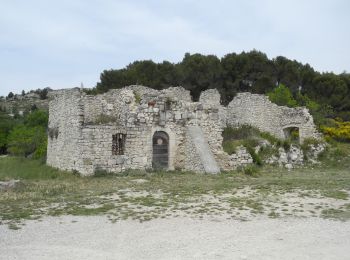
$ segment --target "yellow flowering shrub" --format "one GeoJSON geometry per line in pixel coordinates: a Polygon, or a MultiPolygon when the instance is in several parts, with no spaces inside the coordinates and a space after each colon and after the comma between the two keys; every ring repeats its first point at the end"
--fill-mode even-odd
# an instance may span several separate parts
{"type": "Polygon", "coordinates": [[[332,138],[336,140],[341,141],[350,142],[350,121],[342,122],[341,120],[337,119],[333,121],[335,125],[333,127],[321,126],[321,129],[324,134],[326,138],[332,138]]]}

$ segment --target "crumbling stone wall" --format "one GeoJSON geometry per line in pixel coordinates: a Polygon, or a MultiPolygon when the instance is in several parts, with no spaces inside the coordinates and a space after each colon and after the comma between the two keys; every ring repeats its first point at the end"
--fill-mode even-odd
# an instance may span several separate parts
{"type": "Polygon", "coordinates": [[[284,128],[285,129],[292,127],[297,127],[299,130],[299,137],[301,142],[307,137],[319,138],[320,136],[316,129],[312,117],[307,109],[303,107],[292,108],[276,105],[269,100],[268,96],[248,93],[239,93],[229,104],[227,110],[227,126],[237,127],[244,124],[256,127],[262,131],[268,132],[281,139],[285,138],[284,128]]]}
{"type": "Polygon", "coordinates": [[[49,105],[48,139],[47,156],[47,163],[52,166],[65,170],[76,170],[80,160],[81,160],[81,152],[79,142],[81,139],[81,130],[83,122],[83,115],[82,106],[80,98],[81,94],[79,89],[70,89],[68,90],[56,91],[49,105]]]}
{"type": "Polygon", "coordinates": [[[57,168],[69,170],[76,170],[85,175],[90,175],[97,170],[104,170],[112,172],[118,172],[128,169],[146,169],[152,167],[152,136],[157,131],[165,131],[169,136],[169,169],[181,168],[186,170],[186,141],[185,132],[187,124],[196,123],[198,118],[201,114],[197,109],[197,104],[189,102],[191,98],[188,91],[182,88],[171,88],[167,90],[157,91],[141,86],[130,86],[122,89],[113,90],[101,95],[93,96],[87,95],[78,89],[56,91],[50,104],[50,113],[49,128],[53,132],[58,128],[58,135],[49,137],[48,154],[47,163],[57,168]],[[125,153],[121,155],[112,155],[112,136],[117,133],[126,134],[125,153]]]}
{"type": "Polygon", "coordinates": [[[203,92],[199,102],[192,102],[190,92],[181,87],[168,88],[160,91],[141,86],[134,85],[119,89],[111,90],[106,93],[95,96],[88,95],[79,89],[62,90],[56,91],[52,94],[49,109],[49,135],[47,164],[65,170],[75,170],[84,175],[90,175],[99,170],[117,173],[129,169],[145,169],[152,168],[153,152],[153,134],[158,131],[163,131],[169,136],[168,153],[169,162],[168,169],[182,169],[201,172],[206,168],[198,158],[198,147],[188,135],[186,130],[191,126],[199,126],[203,136],[202,140],[209,145],[203,149],[209,149],[207,154],[211,154],[222,170],[230,170],[242,165],[252,163],[252,159],[241,149],[234,155],[229,155],[223,151],[222,144],[223,139],[222,132],[226,125],[233,126],[238,126],[242,124],[250,124],[282,138],[284,127],[295,126],[299,127],[302,138],[317,135],[312,118],[304,108],[292,109],[278,106],[271,103],[265,96],[246,93],[241,93],[231,102],[227,108],[220,105],[220,96],[217,90],[208,90],[203,92]],[[113,144],[113,136],[117,134],[124,134],[126,138],[123,154],[114,154],[112,150],[113,144]]]}

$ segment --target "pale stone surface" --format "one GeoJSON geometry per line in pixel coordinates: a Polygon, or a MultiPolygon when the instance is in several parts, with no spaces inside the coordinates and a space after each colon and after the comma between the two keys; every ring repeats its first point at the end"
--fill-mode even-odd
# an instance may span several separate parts
{"type": "Polygon", "coordinates": [[[103,216],[78,217],[74,216],[65,216],[61,217],[46,217],[39,221],[29,221],[19,230],[11,230],[5,225],[0,225],[0,243],[1,259],[13,260],[17,259],[36,260],[64,260],[129,259],[226,259],[293,260],[297,259],[316,260],[344,260],[349,259],[350,238],[350,226],[348,222],[328,220],[317,218],[281,218],[277,219],[257,218],[250,221],[243,221],[227,219],[205,219],[201,220],[188,218],[157,219],[142,223],[130,220],[112,223],[103,216]]]}
{"type": "Polygon", "coordinates": [[[13,189],[17,186],[20,181],[18,180],[12,180],[8,181],[0,181],[0,191],[5,191],[13,189]]]}
{"type": "Polygon", "coordinates": [[[312,137],[317,139],[321,136],[317,131],[312,117],[306,107],[290,108],[276,105],[269,100],[268,96],[248,93],[239,93],[229,104],[227,110],[227,124],[230,126],[250,125],[258,128],[262,131],[269,132],[279,138],[285,138],[284,130],[293,127],[299,128],[299,134],[301,143],[306,138],[312,137]]]}
{"type": "MultiPolygon", "coordinates": [[[[222,131],[227,126],[235,127],[244,124],[250,124],[264,131],[268,131],[278,137],[283,137],[285,127],[298,127],[300,131],[300,139],[311,137],[318,137],[312,118],[305,108],[297,108],[293,109],[272,104],[266,96],[247,93],[241,93],[237,95],[227,108],[220,104],[220,93],[214,89],[205,90],[201,95],[199,102],[193,102],[189,91],[181,87],[173,87],[159,91],[143,86],[132,85],[121,89],[112,89],[106,93],[94,96],[88,95],[78,88],[54,91],[50,93],[51,99],[49,106],[49,131],[47,163],[52,166],[64,170],[77,171],[84,175],[91,175],[97,170],[104,170],[116,173],[129,169],[139,169],[143,170],[152,168],[153,146],[152,139],[155,131],[163,131],[169,136],[168,155],[170,170],[177,169],[205,172],[206,164],[201,158],[193,138],[187,132],[188,127],[194,126],[200,129],[207,144],[206,149],[211,155],[220,170],[231,170],[252,163],[252,156],[241,146],[234,155],[229,155],[222,150],[222,131]],[[112,136],[116,134],[126,134],[124,155],[112,155],[112,136]]],[[[288,163],[288,155],[293,162],[298,162],[301,155],[295,151],[289,155],[281,151],[280,160],[282,164],[288,163]]]]}
{"type": "MultiPolygon", "coordinates": [[[[203,167],[204,168],[204,172],[208,173],[212,173],[215,174],[220,172],[220,169],[217,163],[214,158],[212,153],[209,147],[208,143],[205,139],[202,129],[198,126],[190,126],[188,127],[187,128],[188,136],[193,142],[194,148],[192,152],[197,153],[200,161],[199,162],[203,167]]],[[[196,163],[196,162],[192,161],[191,164],[196,163]]]]}

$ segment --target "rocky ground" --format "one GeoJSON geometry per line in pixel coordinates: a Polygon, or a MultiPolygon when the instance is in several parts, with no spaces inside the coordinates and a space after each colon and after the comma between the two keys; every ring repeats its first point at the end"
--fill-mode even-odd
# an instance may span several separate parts
{"type": "Polygon", "coordinates": [[[249,221],[229,220],[215,217],[200,219],[185,217],[162,219],[156,219],[142,223],[132,220],[119,221],[115,223],[110,222],[105,216],[63,216],[59,217],[46,217],[40,220],[29,221],[19,230],[11,230],[4,225],[0,225],[0,245],[1,259],[24,259],[28,260],[53,259],[178,259],[320,259],[349,259],[350,237],[350,226],[348,222],[328,220],[317,218],[285,218],[271,219],[263,217],[255,218],[249,221]]]}
{"type": "Polygon", "coordinates": [[[350,181],[348,160],[339,161],[339,159],[318,165],[287,170],[282,167],[261,167],[258,172],[229,172],[216,175],[208,175],[180,172],[128,172],[120,176],[103,176],[84,178],[50,168],[36,161],[16,158],[0,158],[0,179],[2,188],[0,192],[0,259],[133,259],[328,259],[349,259],[350,237],[350,181]]]}

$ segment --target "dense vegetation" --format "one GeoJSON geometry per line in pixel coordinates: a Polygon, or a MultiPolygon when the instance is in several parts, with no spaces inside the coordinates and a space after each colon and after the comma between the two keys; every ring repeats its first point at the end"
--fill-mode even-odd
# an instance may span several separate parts
{"type": "Polygon", "coordinates": [[[247,91],[255,93],[266,94],[274,90],[276,86],[284,85],[288,90],[290,94],[289,98],[296,101],[285,100],[279,104],[292,106],[299,105],[308,106],[314,114],[321,114],[321,117],[340,117],[346,121],[350,121],[350,74],[344,73],[337,75],[333,73],[320,73],[314,70],[310,65],[301,63],[279,56],[270,60],[264,53],[254,50],[249,52],[243,52],[239,54],[233,53],[225,55],[221,59],[213,55],[190,54],[186,53],[182,61],[176,64],[165,61],[161,63],[156,63],[150,60],[136,61],[121,69],[106,70],[101,73],[100,81],[91,93],[102,93],[114,88],[120,88],[127,85],[140,84],[157,89],[180,85],[191,91],[194,99],[198,99],[201,91],[212,88],[217,88],[222,96],[222,103],[227,104],[237,92],[247,91]]]}
{"type": "Polygon", "coordinates": [[[38,159],[45,158],[46,154],[47,139],[47,135],[48,113],[45,111],[36,109],[22,116],[18,115],[18,114],[13,117],[8,115],[6,112],[0,112],[0,154],[8,153],[14,155],[19,156],[32,157],[38,159]]]}

